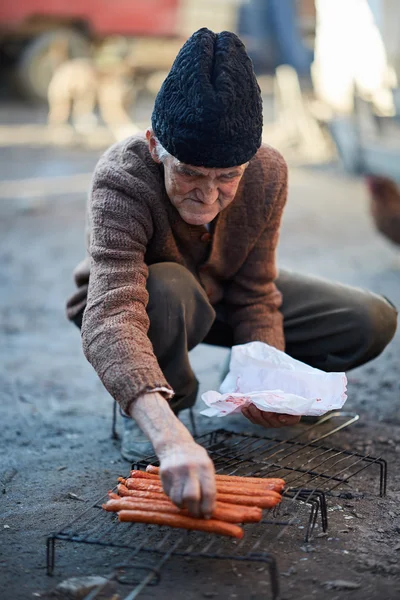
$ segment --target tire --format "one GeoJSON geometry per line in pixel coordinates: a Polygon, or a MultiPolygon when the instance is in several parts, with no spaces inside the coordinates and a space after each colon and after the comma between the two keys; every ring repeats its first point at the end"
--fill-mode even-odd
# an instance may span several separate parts
{"type": "Polygon", "coordinates": [[[58,29],[43,33],[29,41],[20,54],[16,68],[15,74],[17,87],[24,98],[35,101],[47,101],[47,92],[49,84],[55,69],[64,60],[72,58],[88,57],[90,54],[90,42],[84,35],[72,29],[58,29]],[[54,44],[61,42],[67,50],[65,57],[57,61],[51,59],[50,51],[54,44]]]}

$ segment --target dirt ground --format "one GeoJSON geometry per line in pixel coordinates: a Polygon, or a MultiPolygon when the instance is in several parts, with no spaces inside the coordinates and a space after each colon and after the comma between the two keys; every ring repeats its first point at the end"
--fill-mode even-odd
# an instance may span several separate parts
{"type": "MultiPolygon", "coordinates": [[[[59,542],[53,578],[46,575],[46,535],[59,529],[114,485],[116,477],[127,472],[129,465],[119,457],[118,442],[110,439],[112,402],[81,352],[79,332],[64,317],[65,300],[72,289],[71,271],[83,254],[83,231],[85,195],[92,170],[102,150],[47,146],[38,142],[22,143],[19,131],[10,129],[7,141],[0,144],[0,409],[1,420],[0,463],[1,492],[0,559],[0,597],[5,600],[23,600],[34,597],[51,598],[57,584],[71,576],[108,575],[116,564],[129,559],[129,551],[59,542]]],[[[282,597],[287,600],[325,599],[332,600],[394,600],[400,597],[400,385],[399,376],[400,332],[379,359],[349,374],[349,395],[345,410],[361,414],[359,422],[330,438],[330,444],[385,458],[388,462],[388,497],[378,498],[376,474],[371,468],[357,480],[358,493],[347,498],[329,497],[329,530],[325,536],[319,528],[310,544],[304,544],[304,523],[292,527],[270,545],[280,564],[282,597]],[[337,580],[351,582],[353,590],[337,584],[337,580]]],[[[290,197],[285,215],[278,262],[283,266],[369,288],[390,298],[395,304],[400,305],[400,254],[374,231],[368,215],[366,190],[361,180],[343,175],[338,165],[322,168],[292,168],[290,174],[290,197]]],[[[139,597],[161,599],[236,598],[240,600],[270,598],[270,585],[266,565],[174,557],[163,567],[160,585],[147,588],[139,597]]],[[[203,390],[215,388],[227,353],[221,349],[198,347],[191,356],[203,390]]],[[[271,435],[237,417],[223,422],[224,427],[271,435]]],[[[41,121],[42,116],[13,109],[13,123],[41,121]]],[[[198,415],[199,428],[204,431],[221,426],[221,420],[216,423],[198,415]]],[[[10,107],[0,107],[0,121],[9,124],[10,107]]],[[[123,599],[130,589],[115,588],[123,599]]]]}

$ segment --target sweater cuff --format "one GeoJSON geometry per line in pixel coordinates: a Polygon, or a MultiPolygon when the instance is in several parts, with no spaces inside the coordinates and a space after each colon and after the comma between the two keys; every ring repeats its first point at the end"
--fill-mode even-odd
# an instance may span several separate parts
{"type": "Polygon", "coordinates": [[[101,378],[103,384],[125,413],[129,413],[129,406],[140,396],[158,389],[167,390],[160,392],[168,399],[174,395],[174,391],[165,379],[163,374],[159,366],[155,366],[137,369],[133,368],[127,370],[126,365],[119,363],[114,363],[104,372],[101,378]]]}
{"type": "Polygon", "coordinates": [[[149,393],[158,392],[163,394],[167,399],[171,399],[174,395],[174,393],[172,390],[172,389],[165,387],[159,387],[149,390],[149,393]]]}
{"type": "MultiPolygon", "coordinates": [[[[156,387],[156,388],[149,390],[148,393],[152,393],[157,392],[161,393],[165,398],[169,400],[174,396],[174,392],[170,389],[166,387],[156,387]]],[[[120,405],[120,411],[122,416],[127,418],[131,418],[129,414],[124,411],[120,405]]]]}

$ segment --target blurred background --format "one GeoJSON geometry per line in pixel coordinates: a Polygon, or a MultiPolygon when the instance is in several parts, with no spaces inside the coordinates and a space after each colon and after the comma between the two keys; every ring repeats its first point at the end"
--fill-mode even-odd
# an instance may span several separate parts
{"type": "MultiPolygon", "coordinates": [[[[183,42],[198,28],[206,26],[215,31],[235,30],[243,40],[253,61],[263,96],[264,112],[263,140],[281,151],[290,167],[289,200],[284,216],[278,264],[369,288],[390,297],[400,305],[399,251],[400,237],[400,93],[400,2],[394,0],[113,0],[20,0],[0,5],[0,287],[0,334],[4,334],[4,360],[0,375],[4,382],[29,381],[34,388],[45,375],[40,365],[45,363],[70,403],[82,406],[80,391],[71,392],[71,369],[76,388],[99,392],[97,379],[82,357],[78,332],[65,320],[64,305],[73,290],[72,271],[84,256],[84,230],[86,198],[94,168],[105,148],[148,127],[155,96],[183,42]],[[70,368],[66,367],[66,355],[70,356],[70,368]]],[[[198,368],[205,374],[214,372],[202,353],[198,368]]]]}
{"type": "MultiPolygon", "coordinates": [[[[337,150],[349,170],[361,169],[360,161],[374,159],[360,152],[360,122],[353,123],[352,132],[342,126],[343,117],[354,113],[356,101],[359,97],[367,136],[382,134],[385,119],[397,120],[399,106],[397,80],[400,61],[399,24],[400,8],[395,0],[256,0],[122,0],[94,2],[90,0],[20,0],[14,3],[6,3],[0,9],[0,41],[2,98],[7,110],[5,117],[8,126],[25,123],[39,127],[14,130],[21,143],[37,142],[35,134],[40,137],[40,143],[61,144],[107,145],[110,139],[119,139],[147,125],[154,97],[182,43],[194,31],[204,25],[216,31],[226,29],[235,31],[242,37],[253,60],[264,96],[266,129],[265,139],[303,160],[330,161],[337,150]],[[38,126],[48,122],[52,127],[44,131],[38,126]]],[[[381,167],[388,169],[385,159],[381,167]]]]}
{"type": "Polygon", "coordinates": [[[400,6],[396,0],[128,0],[70,0],[20,0],[0,6],[1,105],[0,110],[0,143],[70,146],[102,148],[147,126],[155,96],[183,42],[199,27],[206,26],[216,31],[233,30],[241,36],[253,61],[263,94],[265,123],[264,140],[282,150],[289,162],[326,163],[339,158],[348,172],[368,172],[396,177],[398,169],[396,141],[400,102],[398,79],[400,64],[400,6]]]}

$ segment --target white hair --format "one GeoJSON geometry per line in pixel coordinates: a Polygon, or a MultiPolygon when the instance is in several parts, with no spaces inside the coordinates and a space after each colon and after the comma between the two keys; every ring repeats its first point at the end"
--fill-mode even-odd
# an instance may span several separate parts
{"type": "Polygon", "coordinates": [[[157,138],[155,138],[156,146],[156,150],[158,158],[161,162],[164,162],[168,157],[172,156],[162,145],[157,138]]]}

